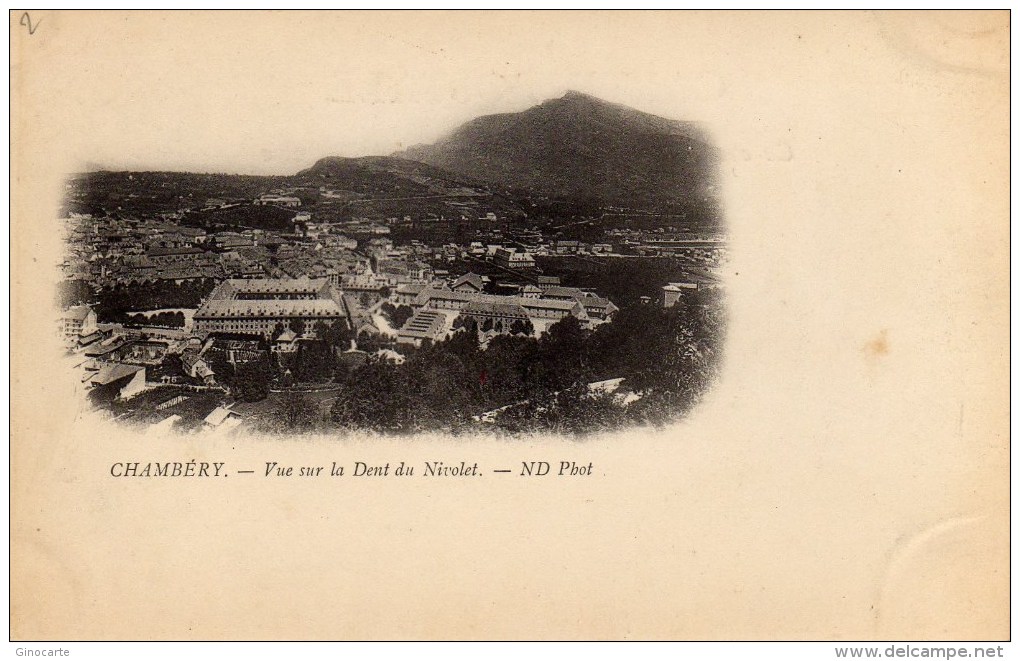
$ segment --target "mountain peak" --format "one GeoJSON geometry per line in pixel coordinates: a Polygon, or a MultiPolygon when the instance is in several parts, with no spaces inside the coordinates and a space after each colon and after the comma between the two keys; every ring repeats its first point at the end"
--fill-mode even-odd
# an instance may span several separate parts
{"type": "Polygon", "coordinates": [[[543,106],[554,105],[587,105],[604,107],[609,108],[617,105],[592,95],[575,90],[569,90],[560,97],[547,100],[542,104],[543,106]]]}
{"type": "Polygon", "coordinates": [[[708,180],[714,177],[715,152],[695,125],[652,115],[575,90],[567,90],[561,97],[549,99],[525,111],[484,116],[470,121],[433,145],[419,145],[397,155],[464,175],[470,175],[500,187],[528,190],[551,196],[585,198],[625,206],[658,207],[664,204],[695,204],[710,187],[708,180]]]}
{"type": "Polygon", "coordinates": [[[596,101],[606,103],[605,101],[586,93],[575,90],[568,90],[561,98],[564,100],[577,100],[596,101]]]}

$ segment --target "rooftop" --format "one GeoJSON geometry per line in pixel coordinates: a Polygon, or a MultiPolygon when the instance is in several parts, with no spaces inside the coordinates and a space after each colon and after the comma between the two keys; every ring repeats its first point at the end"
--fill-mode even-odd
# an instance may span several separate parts
{"type": "Polygon", "coordinates": [[[103,366],[97,374],[92,378],[91,383],[98,386],[107,385],[116,381],[133,375],[140,371],[144,371],[144,367],[117,363],[110,363],[103,366]]]}
{"type": "Polygon", "coordinates": [[[83,306],[73,306],[64,311],[63,318],[83,321],[92,310],[87,306],[81,305],[83,306]]]}

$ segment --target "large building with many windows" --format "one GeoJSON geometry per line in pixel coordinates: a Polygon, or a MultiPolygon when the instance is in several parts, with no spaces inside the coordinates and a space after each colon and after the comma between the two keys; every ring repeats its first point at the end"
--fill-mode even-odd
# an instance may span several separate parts
{"type": "MultiPolygon", "coordinates": [[[[446,337],[454,330],[458,318],[478,324],[483,332],[504,333],[523,333],[541,336],[555,323],[569,316],[576,317],[583,327],[592,328],[600,324],[610,322],[619,308],[608,299],[576,288],[556,287],[544,291],[534,286],[524,288],[520,295],[502,295],[481,293],[482,279],[473,273],[459,278],[452,287],[424,287],[412,298],[408,296],[397,300],[407,300],[414,313],[399,331],[397,341],[418,344],[424,340],[439,341],[446,337]]],[[[398,290],[397,296],[404,296],[405,292],[398,290]]]]}
{"type": "Polygon", "coordinates": [[[231,279],[223,281],[214,289],[194,315],[195,331],[226,332],[270,336],[278,324],[292,328],[298,319],[310,330],[318,321],[347,323],[347,310],[340,291],[326,279],[231,279]]]}

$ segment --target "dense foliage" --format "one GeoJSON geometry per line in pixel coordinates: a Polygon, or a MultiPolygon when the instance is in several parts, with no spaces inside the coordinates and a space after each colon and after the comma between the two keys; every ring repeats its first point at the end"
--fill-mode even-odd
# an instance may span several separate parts
{"type": "Polygon", "coordinates": [[[285,232],[292,231],[294,226],[293,219],[296,213],[296,209],[265,205],[241,204],[239,205],[221,209],[199,210],[189,212],[182,220],[183,225],[199,227],[212,231],[227,229],[254,229],[285,232]]]}
{"type": "Polygon", "coordinates": [[[485,349],[480,348],[473,332],[459,332],[446,342],[425,346],[411,354],[402,366],[372,361],[346,375],[331,411],[331,419],[340,426],[394,432],[437,430],[456,431],[484,412],[504,408],[491,418],[496,426],[511,431],[593,432],[627,423],[661,424],[689,411],[716,373],[721,320],[718,296],[711,293],[691,293],[682,304],[665,310],[651,305],[634,305],[621,310],[614,322],[586,332],[572,316],[552,326],[541,339],[501,334],[492,338],[485,349]],[[612,395],[589,388],[589,383],[621,377],[639,399],[625,406],[612,395]]]}
{"type": "Polygon", "coordinates": [[[67,307],[85,304],[92,303],[95,297],[95,293],[92,286],[86,280],[80,279],[71,279],[59,282],[57,286],[57,301],[60,306],[65,308],[67,307]]]}
{"type": "Polygon", "coordinates": [[[380,310],[386,317],[394,328],[401,328],[413,315],[413,309],[409,306],[404,305],[394,306],[392,303],[386,302],[381,305],[380,310]]]}
{"type": "Polygon", "coordinates": [[[185,317],[183,313],[179,311],[165,311],[152,314],[132,314],[120,313],[109,320],[116,323],[122,323],[129,326],[151,326],[167,328],[182,328],[185,324],[185,317]]]}
{"type": "Polygon", "coordinates": [[[119,285],[99,290],[96,296],[98,300],[95,308],[99,322],[114,322],[125,321],[126,312],[164,308],[197,308],[201,302],[215,287],[216,282],[211,279],[202,279],[178,284],[172,280],[159,280],[151,282],[119,285]]]}

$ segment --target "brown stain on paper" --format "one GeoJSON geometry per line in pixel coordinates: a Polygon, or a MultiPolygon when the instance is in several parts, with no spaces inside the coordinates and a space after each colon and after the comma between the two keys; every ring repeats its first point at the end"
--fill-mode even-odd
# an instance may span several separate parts
{"type": "Polygon", "coordinates": [[[888,354],[890,349],[887,329],[883,329],[872,339],[863,346],[862,351],[868,359],[876,359],[884,356],[888,354]]]}

